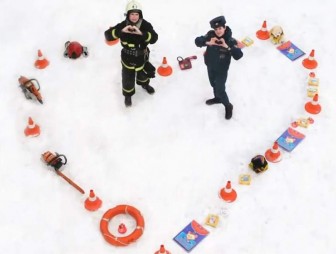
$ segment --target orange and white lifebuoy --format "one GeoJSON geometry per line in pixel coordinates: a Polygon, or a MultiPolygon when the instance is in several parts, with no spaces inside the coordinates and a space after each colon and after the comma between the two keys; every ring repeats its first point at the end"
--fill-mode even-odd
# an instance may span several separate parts
{"type": "Polygon", "coordinates": [[[102,218],[100,222],[100,229],[103,236],[106,241],[111,244],[117,246],[126,246],[140,238],[143,233],[144,229],[144,219],[139,210],[132,206],[128,205],[119,205],[106,211],[102,218]],[[126,214],[132,216],[135,220],[137,225],[134,231],[130,234],[122,237],[118,237],[110,233],[108,229],[108,225],[110,220],[114,217],[120,214],[126,214]]]}

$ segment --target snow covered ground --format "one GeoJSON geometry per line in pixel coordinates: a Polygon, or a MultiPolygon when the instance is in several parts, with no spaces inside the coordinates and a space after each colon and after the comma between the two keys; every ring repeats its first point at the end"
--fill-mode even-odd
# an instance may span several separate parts
{"type": "MultiPolygon", "coordinates": [[[[0,253],[36,253],[61,254],[122,253],[155,253],[162,243],[172,254],[185,253],[183,249],[171,239],[193,219],[203,224],[208,213],[218,214],[224,209],[228,214],[221,217],[217,229],[207,228],[211,233],[191,252],[195,254],[319,253],[330,254],[336,253],[335,179],[336,107],[334,77],[336,55],[333,50],[335,17],[331,0],[240,1],[142,0],[144,18],[150,21],[159,35],[158,43],[151,45],[151,62],[158,68],[164,55],[173,69],[173,75],[166,77],[157,76],[151,83],[157,92],[151,96],[141,89],[137,89],[131,108],[125,108],[121,91],[120,45],[106,46],[103,34],[107,28],[124,19],[123,13],[127,1],[1,0],[0,5],[1,56],[0,61],[1,90],[0,95],[0,192],[1,196],[0,253]],[[209,21],[220,14],[225,16],[235,38],[251,37],[255,43],[244,50],[244,58],[232,62],[226,88],[234,107],[233,118],[227,122],[224,117],[224,109],[222,105],[208,106],[204,103],[212,94],[202,57],[203,50],[194,45],[194,37],[205,34],[210,28],[209,21]],[[315,71],[320,80],[320,95],[321,113],[313,116],[305,112],[304,105],[309,99],[306,94],[308,71],[301,65],[302,58],[292,62],[283,55],[268,41],[258,40],[255,35],[265,19],[268,26],[281,25],[287,38],[308,54],[315,48],[315,57],[319,64],[315,71]],[[104,212],[118,204],[129,204],[140,210],[144,217],[146,225],[143,237],[127,247],[114,247],[104,240],[99,229],[99,222],[104,212]],[[283,152],[282,162],[270,164],[267,172],[257,175],[246,166],[254,155],[263,154],[295,119],[310,116],[316,121],[306,129],[297,128],[307,136],[292,153],[283,152]],[[39,159],[46,150],[66,155],[68,162],[61,171],[87,191],[83,196],[58,176],[39,159]],[[38,79],[45,104],[24,99],[17,80],[20,75],[38,79]],[[73,61],[63,57],[64,43],[69,40],[78,41],[89,48],[90,57],[73,61]],[[237,200],[229,205],[219,198],[218,193],[229,179],[238,194],[237,200]],[[96,213],[85,210],[83,204],[91,188],[104,203],[96,213]],[[41,136],[27,139],[23,133],[30,115],[41,128],[41,136]],[[180,71],[175,57],[185,56],[198,55],[191,70],[180,71]],[[33,66],[39,48],[51,63],[46,69],[38,70],[33,66]],[[253,177],[250,186],[238,185],[238,175],[247,172],[253,177]]],[[[116,232],[115,226],[124,221],[130,232],[135,222],[127,216],[118,216],[110,226],[111,232],[116,232]]]]}

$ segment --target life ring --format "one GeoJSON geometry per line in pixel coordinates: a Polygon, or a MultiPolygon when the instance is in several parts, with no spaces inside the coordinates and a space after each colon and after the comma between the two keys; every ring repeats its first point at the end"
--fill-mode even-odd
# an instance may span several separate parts
{"type": "Polygon", "coordinates": [[[139,210],[132,206],[126,205],[119,205],[113,208],[112,208],[105,212],[100,222],[100,229],[103,236],[106,241],[111,244],[117,246],[126,246],[140,238],[143,233],[144,229],[144,219],[139,210]],[[110,233],[108,229],[108,225],[110,220],[114,217],[120,214],[127,214],[133,217],[136,221],[137,226],[134,231],[130,234],[124,237],[118,237],[110,233]]]}

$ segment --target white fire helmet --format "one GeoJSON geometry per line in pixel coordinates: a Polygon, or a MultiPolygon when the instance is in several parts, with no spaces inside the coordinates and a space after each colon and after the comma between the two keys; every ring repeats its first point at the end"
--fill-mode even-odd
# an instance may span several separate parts
{"type": "Polygon", "coordinates": [[[143,19],[142,12],[142,8],[141,4],[138,1],[132,0],[126,5],[125,14],[125,15],[128,19],[130,13],[132,12],[136,12],[139,13],[141,19],[142,17],[143,19]]]}

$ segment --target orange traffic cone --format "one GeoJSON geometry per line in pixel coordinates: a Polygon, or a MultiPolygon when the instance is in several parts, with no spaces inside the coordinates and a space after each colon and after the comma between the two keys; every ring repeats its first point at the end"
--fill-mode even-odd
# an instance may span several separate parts
{"type": "Polygon", "coordinates": [[[308,69],[314,69],[316,68],[318,64],[316,60],[314,59],[315,51],[316,50],[312,49],[310,54],[308,58],[305,58],[302,62],[303,66],[308,69]]]}
{"type": "Polygon", "coordinates": [[[237,196],[237,194],[235,190],[231,188],[231,181],[227,181],[226,187],[221,189],[219,194],[222,199],[227,202],[234,202],[236,200],[237,196]]]}
{"type": "Polygon", "coordinates": [[[118,231],[121,235],[122,234],[126,233],[127,229],[125,225],[126,224],[121,223],[118,228],[118,231]]]}
{"type": "Polygon", "coordinates": [[[47,67],[49,65],[49,61],[43,56],[41,50],[38,50],[38,58],[35,62],[35,67],[39,69],[43,69],[47,67]]]}
{"type": "Polygon", "coordinates": [[[168,76],[172,74],[172,67],[167,64],[167,62],[166,57],[163,57],[162,65],[159,67],[157,71],[159,75],[164,76],[168,76]]]}
{"type": "Polygon", "coordinates": [[[97,197],[95,195],[93,190],[90,190],[90,192],[89,196],[85,201],[85,208],[90,211],[94,211],[98,210],[101,206],[102,205],[102,201],[97,197]]]}
{"type": "Polygon", "coordinates": [[[160,249],[154,253],[157,254],[169,254],[172,252],[167,251],[164,246],[165,245],[160,245],[160,249]]]}
{"type": "Polygon", "coordinates": [[[321,109],[321,107],[319,103],[318,102],[318,94],[315,94],[312,101],[306,103],[305,106],[305,110],[309,113],[313,114],[317,114],[320,113],[321,109]]]}
{"type": "Polygon", "coordinates": [[[118,43],[119,41],[119,39],[115,39],[117,40],[109,41],[105,40],[105,41],[107,45],[112,46],[118,43]]]}
{"type": "Polygon", "coordinates": [[[273,147],[265,152],[265,157],[267,161],[275,163],[280,161],[282,158],[281,151],[280,153],[279,147],[277,142],[274,142],[273,147]]]}
{"type": "Polygon", "coordinates": [[[266,40],[270,38],[270,34],[268,30],[267,29],[267,24],[265,20],[262,25],[262,28],[256,32],[257,39],[258,38],[262,40],[266,40]]]}
{"type": "Polygon", "coordinates": [[[24,131],[25,135],[31,137],[35,137],[40,135],[40,129],[39,125],[35,124],[31,117],[29,117],[28,122],[28,124],[24,131]]]}

